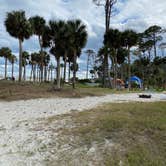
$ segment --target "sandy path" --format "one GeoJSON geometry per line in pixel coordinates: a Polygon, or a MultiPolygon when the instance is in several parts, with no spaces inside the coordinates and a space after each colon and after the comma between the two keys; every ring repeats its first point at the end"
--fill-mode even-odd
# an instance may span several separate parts
{"type": "MultiPolygon", "coordinates": [[[[36,119],[46,117],[68,113],[72,110],[76,110],[80,111],[86,109],[92,108],[105,102],[127,102],[131,101],[148,102],[158,101],[166,99],[166,94],[153,94],[151,99],[142,99],[138,98],[138,94],[133,93],[131,94],[116,94],[108,95],[100,97],[88,97],[79,99],[57,98],[28,100],[26,101],[0,102],[0,166],[43,166],[50,165],[49,160],[55,161],[53,165],[60,162],[59,159],[63,158],[64,155],[69,155],[71,151],[75,154],[84,154],[83,151],[89,151],[86,148],[81,151],[78,149],[71,149],[74,148],[68,145],[69,140],[72,137],[66,138],[59,135],[58,128],[63,128],[68,127],[63,119],[53,123],[54,124],[45,124],[45,121],[36,119]]],[[[66,165],[64,162],[57,165],[66,165]]],[[[71,158],[75,155],[71,156],[71,158]]]]}
{"type": "Polygon", "coordinates": [[[58,98],[42,99],[38,99],[23,101],[4,102],[0,102],[0,126],[2,125],[6,127],[4,128],[8,128],[12,127],[13,123],[19,121],[20,121],[37,118],[45,117],[67,113],[71,110],[78,110],[80,111],[86,109],[92,108],[105,102],[126,102],[133,101],[148,102],[159,101],[165,98],[166,98],[166,94],[159,94],[155,93],[153,94],[151,99],[142,99],[138,98],[138,94],[134,93],[130,93],[132,94],[114,94],[98,97],[89,97],[77,99],[73,98],[58,98]]]}

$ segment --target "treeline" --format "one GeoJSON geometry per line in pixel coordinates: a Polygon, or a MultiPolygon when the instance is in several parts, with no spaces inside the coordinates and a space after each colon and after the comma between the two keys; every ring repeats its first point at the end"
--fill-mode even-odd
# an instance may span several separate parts
{"type": "MultiPolygon", "coordinates": [[[[165,50],[166,44],[162,42],[163,39],[162,34],[166,32],[162,27],[155,25],[150,27],[143,32],[142,33],[138,33],[132,30],[126,30],[122,32],[117,29],[110,29],[105,33],[104,38],[103,46],[98,52],[98,61],[97,59],[98,65],[94,69],[93,73],[97,72],[99,76],[103,81],[103,85],[112,86],[110,87],[117,88],[117,78],[120,78],[126,81],[130,79],[131,75],[136,75],[143,79],[145,87],[150,85],[155,86],[165,86],[166,82],[166,67],[165,56],[163,53],[161,58],[159,55],[159,49],[165,50]],[[109,55],[109,60],[105,60],[105,55],[109,55]],[[109,80],[113,77],[114,82],[110,85],[111,81],[109,80]],[[131,58],[135,56],[135,62],[131,58]],[[107,63],[111,61],[111,64],[107,63]]],[[[131,87],[130,80],[128,86],[129,90],[131,87]]]]}
{"type": "MultiPolygon", "coordinates": [[[[72,80],[73,89],[75,88],[76,78],[76,73],[79,67],[77,63],[77,58],[81,55],[82,49],[86,45],[88,34],[87,36],[86,26],[79,20],[71,20],[67,21],[59,20],[50,20],[47,24],[43,17],[38,16],[34,16],[30,18],[26,18],[24,11],[14,11],[7,14],[4,24],[8,33],[19,40],[19,58],[17,59],[15,55],[12,55],[11,49],[3,46],[0,50],[0,56],[5,58],[5,68],[4,77],[7,78],[7,66],[8,60],[12,65],[11,77],[14,77],[14,65],[18,60],[19,64],[19,81],[26,80],[26,66],[31,65],[30,80],[42,82],[46,81],[53,80],[53,71],[56,71],[56,79],[55,77],[56,88],[60,89],[63,85],[65,83],[67,71],[69,80],[72,80]],[[39,51],[30,54],[21,47],[25,39],[29,39],[32,35],[36,35],[38,38],[38,42],[40,47],[39,51]],[[51,61],[50,54],[51,54],[55,57],[56,65],[53,65],[51,61]],[[71,71],[73,74],[72,78],[70,75],[71,71]],[[62,74],[61,68],[63,68],[63,72],[62,74]],[[45,51],[49,49],[49,52],[45,51]]],[[[166,43],[163,42],[163,34],[165,31],[162,27],[155,25],[150,27],[140,34],[132,30],[119,31],[118,29],[113,29],[107,28],[104,36],[103,47],[98,52],[98,56],[93,65],[93,70],[89,70],[90,57],[94,57],[95,52],[92,50],[88,50],[85,52],[88,56],[87,61],[87,67],[86,78],[88,79],[88,73],[90,72],[93,76],[98,74],[99,78],[101,78],[103,87],[108,87],[117,88],[117,78],[120,78],[126,81],[133,75],[140,77],[143,81],[145,86],[165,86],[166,82],[166,65],[164,51],[166,47],[166,43]],[[159,49],[162,50],[162,57],[159,57],[159,49]],[[135,61],[131,60],[136,55],[135,61]],[[113,83],[111,80],[113,76],[113,83]]],[[[128,84],[129,90],[131,87],[130,80],[128,84]]]]}
{"type": "MultiPolygon", "coordinates": [[[[30,18],[27,18],[24,11],[13,11],[8,13],[4,22],[7,31],[11,36],[17,38],[19,42],[19,56],[18,60],[19,64],[19,81],[26,80],[26,65],[30,64],[32,69],[31,72],[31,79],[36,80],[36,75],[38,75],[39,81],[42,82],[47,80],[48,76],[47,76],[49,69],[54,69],[53,65],[48,66],[50,61],[50,53],[55,57],[56,65],[56,88],[60,89],[66,79],[67,63],[69,63],[69,74],[72,69],[73,73],[72,82],[73,88],[75,88],[76,78],[76,73],[78,69],[77,59],[81,54],[82,48],[84,48],[86,44],[88,35],[87,32],[86,27],[81,20],[75,19],[77,20],[70,20],[66,21],[60,20],[50,20],[47,24],[43,17],[38,16],[34,16],[30,18]],[[32,53],[30,54],[23,49],[22,44],[25,39],[29,39],[33,35],[37,35],[40,48],[39,52],[32,53]],[[61,79],[61,59],[63,60],[64,68],[63,79],[61,79]],[[45,51],[46,48],[49,49],[49,53],[45,51]]],[[[13,66],[16,61],[16,56],[12,55],[11,50],[3,46],[0,50],[0,56],[5,57],[5,79],[7,75],[7,61],[9,60],[13,66]]]]}

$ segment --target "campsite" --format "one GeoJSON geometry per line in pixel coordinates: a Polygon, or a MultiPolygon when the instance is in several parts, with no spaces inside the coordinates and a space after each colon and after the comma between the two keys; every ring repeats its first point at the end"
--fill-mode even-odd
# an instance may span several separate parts
{"type": "Polygon", "coordinates": [[[1,0],[0,11],[0,166],[166,166],[166,21],[164,15],[166,11],[166,1],[144,0],[137,1],[133,0],[50,0],[46,1],[38,0],[21,1],[1,0]]]}

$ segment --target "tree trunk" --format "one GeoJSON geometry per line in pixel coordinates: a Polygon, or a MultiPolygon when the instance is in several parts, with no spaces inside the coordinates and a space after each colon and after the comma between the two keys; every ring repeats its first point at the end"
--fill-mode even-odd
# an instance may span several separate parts
{"type": "Polygon", "coordinates": [[[52,81],[53,75],[52,70],[51,68],[51,83],[52,81]]]}
{"type": "MultiPolygon", "coordinates": [[[[103,87],[109,87],[107,86],[111,87],[110,77],[109,70],[108,57],[108,53],[104,55],[104,64],[103,79],[103,87]],[[109,79],[109,83],[108,81],[109,79]]],[[[109,29],[110,25],[111,10],[112,8],[110,0],[106,0],[105,7],[105,33],[107,33],[109,29]]]]}
{"type": "Polygon", "coordinates": [[[131,88],[131,84],[130,80],[131,76],[131,67],[130,54],[130,48],[128,46],[128,87],[129,91],[131,88]]]}
{"type": "Polygon", "coordinates": [[[24,77],[24,81],[26,81],[26,66],[24,66],[24,75],[23,73],[24,77]]]}
{"type": "Polygon", "coordinates": [[[33,67],[33,82],[37,81],[36,80],[36,63],[33,67]]]}
{"type": "Polygon", "coordinates": [[[7,57],[5,57],[5,79],[7,79],[7,57]]]}
{"type": "Polygon", "coordinates": [[[42,78],[41,73],[42,73],[41,70],[41,66],[39,66],[39,82],[41,82],[41,76],[42,78]]]}
{"type": "Polygon", "coordinates": [[[108,77],[108,69],[109,71],[108,66],[108,54],[105,54],[104,59],[103,73],[103,86],[104,88],[107,87],[108,77]]]}
{"type": "Polygon", "coordinates": [[[110,21],[111,11],[111,7],[110,2],[111,4],[110,0],[106,0],[105,7],[105,21],[106,33],[109,29],[110,21]]]}
{"type": "Polygon", "coordinates": [[[63,80],[64,84],[66,80],[66,72],[67,60],[67,51],[65,51],[65,53],[64,57],[65,55],[64,60],[64,73],[63,78],[64,82],[63,80]]]}
{"type": "Polygon", "coordinates": [[[47,66],[44,66],[44,80],[46,83],[47,79],[47,66]]]}
{"type": "Polygon", "coordinates": [[[148,50],[148,56],[150,62],[151,60],[151,52],[152,51],[148,50]]]}
{"type": "Polygon", "coordinates": [[[48,69],[48,78],[47,78],[49,82],[50,80],[50,69],[48,69]]]}
{"type": "Polygon", "coordinates": [[[115,56],[115,89],[117,89],[117,56],[115,56]]]}
{"type": "Polygon", "coordinates": [[[121,63],[120,68],[120,79],[123,80],[124,80],[123,77],[123,71],[122,67],[123,68],[121,63]]]}
{"type": "Polygon", "coordinates": [[[71,73],[70,67],[71,63],[70,65],[70,61],[69,62],[68,76],[68,82],[70,82],[70,71],[71,73]]]}
{"type": "Polygon", "coordinates": [[[72,86],[73,84],[73,89],[77,88],[75,87],[76,81],[76,64],[77,54],[75,49],[74,53],[74,57],[73,66],[73,82],[72,86]]]}
{"type": "Polygon", "coordinates": [[[33,65],[32,63],[31,68],[30,80],[31,82],[33,71],[33,65]]]}
{"type": "Polygon", "coordinates": [[[60,57],[59,57],[55,59],[57,60],[57,75],[56,79],[57,83],[57,88],[60,89],[61,87],[60,82],[61,84],[60,71],[60,57]]]}
{"type": "Polygon", "coordinates": [[[21,82],[22,78],[22,41],[23,40],[19,39],[19,82],[21,82]]]}
{"type": "Polygon", "coordinates": [[[14,63],[12,63],[12,80],[14,77],[14,63]]]}
{"type": "Polygon", "coordinates": [[[114,76],[113,75],[113,80],[111,81],[112,83],[112,88],[115,88],[115,59],[112,55],[111,59],[112,63],[112,68],[114,76]]]}
{"type": "Polygon", "coordinates": [[[116,48],[115,55],[115,87],[117,90],[117,54],[118,50],[116,48]]]}
{"type": "Polygon", "coordinates": [[[38,36],[40,48],[41,54],[41,65],[40,63],[41,67],[40,70],[41,68],[41,76],[40,79],[42,83],[43,81],[43,72],[44,74],[43,69],[43,48],[42,44],[43,46],[42,37],[40,35],[38,36]]]}

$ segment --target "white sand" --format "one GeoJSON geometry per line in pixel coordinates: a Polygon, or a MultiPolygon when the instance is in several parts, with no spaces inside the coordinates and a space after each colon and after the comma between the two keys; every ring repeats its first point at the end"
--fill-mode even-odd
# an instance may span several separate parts
{"type": "MultiPolygon", "coordinates": [[[[41,140],[46,141],[48,136],[49,138],[49,133],[45,132],[30,132],[29,130],[33,125],[26,126],[26,123],[31,121],[35,122],[35,119],[68,113],[72,110],[76,110],[80,111],[86,109],[92,108],[101,104],[105,102],[110,102],[114,103],[121,102],[132,102],[136,101],[141,102],[149,102],[160,101],[166,98],[166,94],[160,94],[156,93],[152,94],[152,99],[140,99],[136,93],[132,93],[128,94],[115,94],[98,97],[89,97],[77,99],[71,98],[59,98],[41,99],[37,99],[24,101],[0,102],[0,164],[1,166],[30,165],[45,165],[41,163],[36,162],[44,157],[35,150],[36,143],[34,139],[38,139],[42,136],[41,140]],[[17,154],[18,150],[19,149],[25,150],[26,152],[30,149],[34,149],[33,152],[35,154],[33,158],[31,156],[28,160],[24,155],[17,154]],[[27,146],[27,142],[26,144],[27,139],[30,142],[27,146]],[[17,124],[25,124],[21,126],[17,124]],[[33,163],[32,161],[37,161],[33,163]],[[25,123],[21,122],[25,121],[25,123]]],[[[63,127],[63,124],[60,125],[63,127]]]]}
{"type": "Polygon", "coordinates": [[[40,99],[36,99],[24,101],[22,100],[18,101],[6,102],[0,102],[0,125],[4,125],[6,127],[4,128],[11,127],[14,122],[37,118],[47,117],[49,116],[62,114],[67,113],[71,110],[78,110],[80,111],[86,109],[92,108],[105,102],[113,102],[111,103],[120,102],[128,102],[133,101],[146,102],[150,102],[159,101],[165,98],[166,100],[166,94],[160,94],[156,93],[152,94],[152,98],[150,99],[142,99],[137,96],[139,95],[135,93],[132,93],[128,94],[113,94],[104,96],[96,97],[76,98],[58,98],[40,99]]]}

